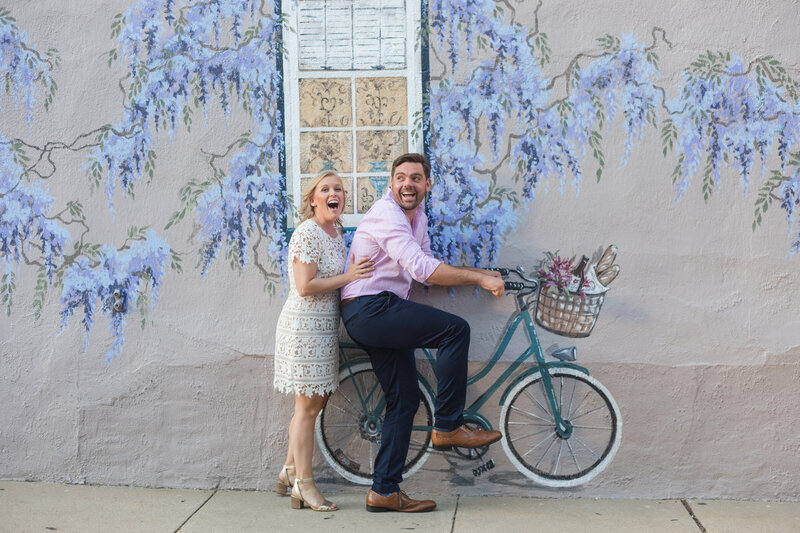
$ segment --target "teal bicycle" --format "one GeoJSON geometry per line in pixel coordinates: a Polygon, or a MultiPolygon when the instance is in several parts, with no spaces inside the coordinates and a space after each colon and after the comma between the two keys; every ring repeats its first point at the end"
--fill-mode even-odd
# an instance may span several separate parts
{"type": "MultiPolygon", "coordinates": [[[[512,464],[524,475],[540,484],[551,487],[572,487],[587,482],[607,467],[620,445],[622,423],[618,407],[609,391],[584,368],[572,362],[576,359],[576,347],[564,348],[551,353],[558,361],[546,361],[534,325],[534,319],[539,291],[539,281],[527,277],[521,267],[515,269],[497,268],[506,282],[506,293],[514,295],[517,309],[511,316],[496,352],[477,373],[467,380],[470,386],[484,379],[501,359],[518,327],[523,326],[530,341],[529,347],[463,412],[467,426],[493,429],[492,425],[480,412],[481,407],[500,389],[502,446],[512,464]]],[[[335,471],[351,482],[367,485],[372,483],[374,459],[380,443],[385,403],[383,393],[366,354],[356,345],[341,342],[340,382],[337,391],[328,398],[316,421],[317,440],[324,457],[335,471]]],[[[410,448],[404,469],[404,478],[408,477],[421,468],[433,450],[430,437],[433,423],[434,390],[424,375],[418,372],[420,407],[415,416],[410,448]]],[[[454,452],[465,458],[480,458],[487,450],[454,448],[454,452]]],[[[433,366],[436,360],[430,350],[423,349],[424,358],[433,366]]]]}

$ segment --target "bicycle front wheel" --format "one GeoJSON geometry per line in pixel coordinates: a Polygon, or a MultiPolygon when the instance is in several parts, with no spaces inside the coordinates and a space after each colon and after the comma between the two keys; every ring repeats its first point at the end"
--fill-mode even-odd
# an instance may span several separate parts
{"type": "Polygon", "coordinates": [[[551,370],[550,375],[561,416],[569,428],[567,434],[558,434],[555,421],[540,373],[534,374],[515,385],[509,394],[501,412],[502,445],[510,460],[521,473],[543,485],[553,487],[569,487],[587,483],[610,464],[619,446],[621,437],[621,417],[616,403],[606,388],[594,378],[576,370],[564,368],[551,370]]]}
{"type": "MultiPolygon", "coordinates": [[[[333,469],[347,480],[357,484],[368,485],[372,483],[375,456],[379,448],[385,411],[385,403],[383,391],[369,361],[364,361],[341,370],[339,386],[335,392],[329,396],[315,422],[317,441],[322,454],[333,469]]],[[[419,381],[420,395],[420,406],[415,416],[409,449],[403,472],[405,479],[417,471],[427,459],[430,453],[429,446],[433,415],[433,402],[426,387],[419,381]]]]}

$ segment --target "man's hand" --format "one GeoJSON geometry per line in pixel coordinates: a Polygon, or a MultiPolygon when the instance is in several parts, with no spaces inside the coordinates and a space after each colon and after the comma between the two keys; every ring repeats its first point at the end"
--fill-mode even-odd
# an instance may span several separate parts
{"type": "Polygon", "coordinates": [[[504,295],[504,289],[505,283],[498,272],[493,272],[497,276],[487,275],[483,276],[479,285],[484,289],[492,293],[495,297],[500,298],[504,295]]]}

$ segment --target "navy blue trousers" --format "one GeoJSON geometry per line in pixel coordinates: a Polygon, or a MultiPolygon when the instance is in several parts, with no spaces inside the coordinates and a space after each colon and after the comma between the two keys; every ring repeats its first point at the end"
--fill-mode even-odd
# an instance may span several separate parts
{"type": "Polygon", "coordinates": [[[358,297],[342,308],[342,318],[349,335],[368,352],[375,373],[386,397],[386,410],[380,447],[376,457],[372,489],[383,494],[398,491],[409,446],[414,416],[420,404],[414,350],[421,347],[438,349],[435,370],[437,382],[437,394],[435,404],[435,429],[450,431],[462,425],[465,402],[470,329],[468,323],[458,316],[424,305],[406,300],[388,291],[375,295],[358,297]]]}

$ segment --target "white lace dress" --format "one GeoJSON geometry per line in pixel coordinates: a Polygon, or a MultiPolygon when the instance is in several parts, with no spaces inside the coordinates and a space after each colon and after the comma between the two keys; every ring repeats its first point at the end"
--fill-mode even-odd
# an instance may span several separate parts
{"type": "Polygon", "coordinates": [[[309,219],[297,226],[290,241],[288,262],[290,287],[288,295],[277,324],[274,366],[274,386],[279,392],[310,396],[333,392],[338,384],[338,335],[340,318],[339,303],[339,290],[305,297],[300,296],[296,289],[292,266],[295,258],[304,263],[314,263],[318,266],[317,278],[334,276],[342,273],[346,259],[346,247],[341,232],[337,230],[337,237],[331,237],[314,220],[309,219]]]}

